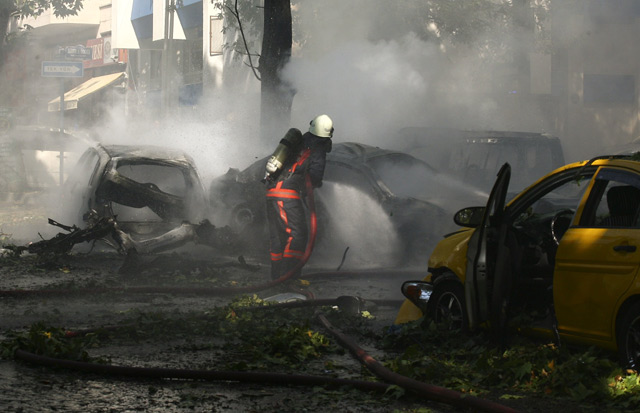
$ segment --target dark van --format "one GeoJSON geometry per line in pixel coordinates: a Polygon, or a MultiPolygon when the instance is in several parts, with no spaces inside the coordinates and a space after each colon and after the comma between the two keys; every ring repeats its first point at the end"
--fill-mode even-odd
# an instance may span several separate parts
{"type": "Polygon", "coordinates": [[[439,171],[452,174],[484,191],[489,191],[501,166],[507,161],[512,167],[512,188],[520,190],[534,182],[538,178],[565,164],[562,147],[558,137],[542,133],[498,131],[476,131],[439,128],[417,127],[409,127],[399,130],[393,142],[396,149],[409,153],[426,162],[439,171]]]}

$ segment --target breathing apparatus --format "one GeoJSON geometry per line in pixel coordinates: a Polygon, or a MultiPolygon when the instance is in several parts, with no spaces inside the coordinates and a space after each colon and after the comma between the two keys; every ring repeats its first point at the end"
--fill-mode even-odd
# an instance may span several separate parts
{"type": "Polygon", "coordinates": [[[302,144],[302,135],[301,131],[295,128],[290,128],[280,142],[276,149],[272,155],[268,160],[266,164],[266,172],[262,182],[274,179],[281,171],[284,165],[290,156],[297,153],[302,144]]]}

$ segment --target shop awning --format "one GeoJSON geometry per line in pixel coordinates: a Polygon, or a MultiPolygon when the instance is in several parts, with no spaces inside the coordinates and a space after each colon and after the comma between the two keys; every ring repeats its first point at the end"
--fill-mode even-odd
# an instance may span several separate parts
{"type": "MultiPolygon", "coordinates": [[[[116,73],[92,78],[72,89],[64,94],[64,110],[77,109],[80,101],[97,92],[109,86],[122,81],[125,76],[124,72],[116,73]]],[[[60,111],[60,96],[48,102],[48,112],[60,111]]]]}

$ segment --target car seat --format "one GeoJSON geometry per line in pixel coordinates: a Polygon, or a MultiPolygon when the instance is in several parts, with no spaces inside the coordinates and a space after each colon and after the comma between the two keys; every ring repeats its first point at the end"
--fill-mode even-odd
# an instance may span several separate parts
{"type": "Polygon", "coordinates": [[[607,203],[610,215],[602,221],[602,226],[619,227],[635,227],[637,223],[635,221],[636,216],[640,203],[640,189],[628,185],[611,187],[607,192],[607,203]]]}

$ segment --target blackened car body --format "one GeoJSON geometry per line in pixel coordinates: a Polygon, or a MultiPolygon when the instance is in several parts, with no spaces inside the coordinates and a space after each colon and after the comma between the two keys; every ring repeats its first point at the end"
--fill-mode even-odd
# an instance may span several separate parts
{"type": "Polygon", "coordinates": [[[61,220],[81,226],[91,210],[99,217],[116,217],[120,229],[132,235],[153,236],[165,233],[184,221],[197,222],[206,217],[207,210],[204,189],[194,163],[190,156],[179,150],[153,146],[103,145],[98,144],[87,149],[80,158],[74,170],[66,181],[63,188],[63,201],[68,215],[61,220]]]}
{"type": "MultiPolygon", "coordinates": [[[[441,174],[426,163],[406,153],[383,149],[359,143],[334,143],[332,151],[328,153],[323,185],[314,191],[318,221],[318,230],[313,259],[339,258],[348,246],[350,260],[359,264],[416,264],[423,260],[440,238],[453,227],[448,216],[461,206],[476,200],[485,201],[486,195],[445,174],[441,174]]],[[[214,180],[210,190],[210,202],[216,212],[224,215],[222,222],[246,234],[245,239],[264,252],[268,252],[264,195],[265,187],[261,182],[265,172],[266,158],[255,162],[243,171],[231,169],[224,175],[214,180]]]]}

